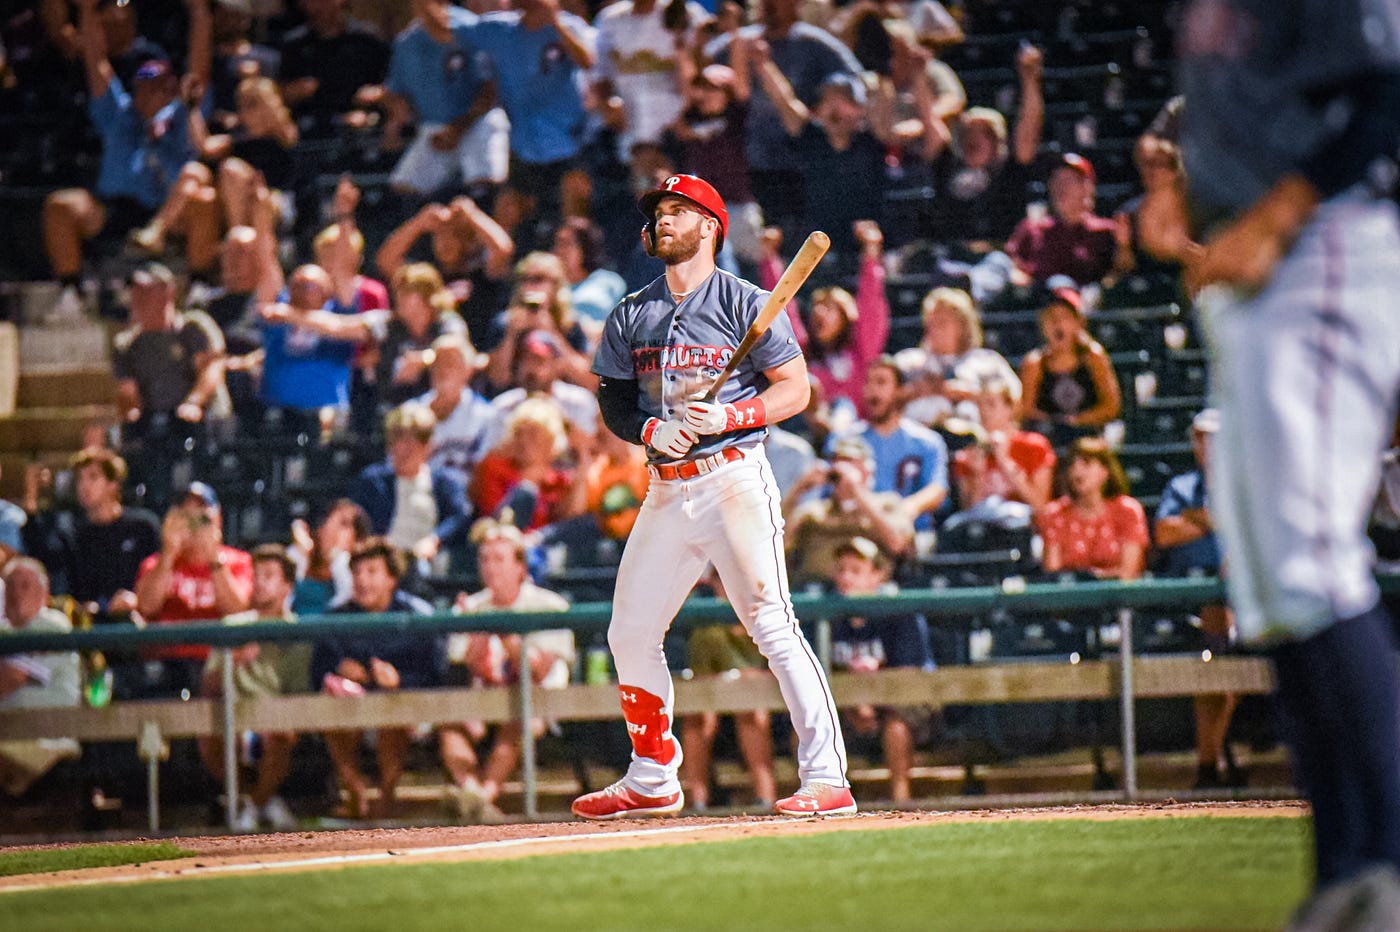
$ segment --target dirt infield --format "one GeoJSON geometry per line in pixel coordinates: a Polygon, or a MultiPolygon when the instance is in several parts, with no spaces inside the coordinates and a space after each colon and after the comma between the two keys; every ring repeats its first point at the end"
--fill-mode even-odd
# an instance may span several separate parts
{"type": "Polygon", "coordinates": [[[1234,803],[1177,803],[960,811],[873,811],[849,817],[796,819],[775,817],[687,818],[596,823],[572,822],[484,826],[320,832],[168,839],[196,854],[184,859],[0,878],[0,891],[217,876],[272,871],[312,870],[361,864],[505,859],[530,856],[854,830],[872,830],[944,823],[992,823],[1022,820],[1071,819],[1107,820],[1212,816],[1268,816],[1297,817],[1307,814],[1306,806],[1297,802],[1254,801],[1234,803]]]}

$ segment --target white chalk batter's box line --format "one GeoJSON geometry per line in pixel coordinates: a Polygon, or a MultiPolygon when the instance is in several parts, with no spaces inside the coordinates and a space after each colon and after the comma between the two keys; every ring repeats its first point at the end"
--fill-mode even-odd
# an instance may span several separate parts
{"type": "MultiPolygon", "coordinates": [[[[424,858],[438,855],[519,848],[537,845],[557,845],[575,841],[646,838],[673,834],[698,833],[734,829],[734,825],[722,823],[700,826],[681,826],[613,832],[600,832],[500,840],[459,845],[329,855],[285,861],[253,862],[184,867],[177,870],[160,870],[141,875],[121,875],[108,878],[58,879],[51,883],[0,887],[0,893],[42,890],[78,886],[134,883],[167,879],[187,879],[191,877],[232,873],[269,872],[302,868],[358,865],[380,862],[402,862],[406,859],[424,858]]],[[[822,815],[783,820],[787,822],[821,821],[822,815]]]]}

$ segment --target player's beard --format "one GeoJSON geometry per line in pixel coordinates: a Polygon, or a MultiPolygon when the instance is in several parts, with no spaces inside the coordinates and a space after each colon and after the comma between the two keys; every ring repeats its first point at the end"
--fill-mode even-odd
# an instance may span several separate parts
{"type": "Polygon", "coordinates": [[[699,251],[701,240],[700,226],[698,225],[687,233],[673,233],[670,240],[666,241],[658,236],[655,253],[666,265],[676,265],[684,263],[693,258],[699,251]]]}

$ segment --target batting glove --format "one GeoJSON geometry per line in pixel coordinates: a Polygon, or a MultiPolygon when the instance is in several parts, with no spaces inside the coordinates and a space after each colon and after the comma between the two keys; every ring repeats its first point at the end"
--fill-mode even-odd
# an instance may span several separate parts
{"type": "Polygon", "coordinates": [[[642,434],[643,443],[670,458],[678,459],[684,456],[699,440],[699,436],[678,420],[663,421],[654,417],[646,422],[642,434]]]}
{"type": "Polygon", "coordinates": [[[736,403],[720,404],[696,400],[687,403],[683,423],[694,432],[701,435],[719,434],[741,429],[758,427],[766,423],[764,403],[757,397],[736,403]]]}

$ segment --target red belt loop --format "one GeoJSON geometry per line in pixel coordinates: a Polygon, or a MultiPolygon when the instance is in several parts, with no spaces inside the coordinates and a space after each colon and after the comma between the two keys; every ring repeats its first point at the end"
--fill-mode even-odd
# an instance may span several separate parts
{"type": "Polygon", "coordinates": [[[701,459],[672,464],[649,465],[648,469],[652,477],[663,481],[689,480],[712,471],[722,465],[744,459],[743,451],[735,447],[727,447],[712,455],[701,459]]]}

